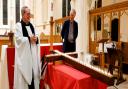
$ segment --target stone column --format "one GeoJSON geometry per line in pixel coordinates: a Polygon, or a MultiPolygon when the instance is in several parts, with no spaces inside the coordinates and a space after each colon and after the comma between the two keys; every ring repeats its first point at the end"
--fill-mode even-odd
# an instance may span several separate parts
{"type": "MultiPolygon", "coordinates": [[[[0,8],[2,8],[2,0],[0,0],[0,8]]],[[[2,10],[0,10],[0,18],[2,18],[2,14],[2,10]]],[[[2,24],[2,19],[0,21],[0,27],[2,24]]]]}
{"type": "Polygon", "coordinates": [[[88,52],[89,44],[88,46],[89,42],[89,33],[88,28],[89,18],[88,11],[89,9],[88,0],[80,0],[82,1],[78,0],[75,0],[75,4],[76,14],[76,18],[75,18],[78,23],[78,37],[76,43],[77,51],[84,51],[84,53],[87,53],[88,52]]]}
{"type": "Polygon", "coordinates": [[[77,0],[71,0],[70,5],[71,3],[71,9],[75,8],[75,1],[77,0]]]}
{"type": "Polygon", "coordinates": [[[8,7],[9,5],[8,12],[9,13],[8,20],[10,29],[9,30],[13,32],[14,32],[15,28],[16,19],[15,16],[16,18],[15,12],[16,14],[15,7],[15,3],[16,5],[15,0],[12,0],[10,1],[8,7]]]}
{"type": "Polygon", "coordinates": [[[54,4],[54,0],[48,0],[48,21],[50,21],[50,17],[54,16],[53,15],[54,10],[53,12],[54,9],[53,4],[54,4]]]}
{"type": "Polygon", "coordinates": [[[43,23],[43,6],[42,5],[43,1],[41,0],[35,0],[35,8],[34,6],[35,9],[34,18],[36,26],[40,27],[39,26],[43,23]]]}

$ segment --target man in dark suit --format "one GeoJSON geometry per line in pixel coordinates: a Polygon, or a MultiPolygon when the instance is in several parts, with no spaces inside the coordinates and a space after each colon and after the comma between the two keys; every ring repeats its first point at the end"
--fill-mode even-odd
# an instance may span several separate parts
{"type": "Polygon", "coordinates": [[[70,19],[64,22],[61,33],[61,36],[63,40],[63,52],[72,52],[76,51],[76,39],[78,35],[78,25],[76,21],[74,19],[76,15],[76,12],[73,8],[70,12],[70,19]]]}

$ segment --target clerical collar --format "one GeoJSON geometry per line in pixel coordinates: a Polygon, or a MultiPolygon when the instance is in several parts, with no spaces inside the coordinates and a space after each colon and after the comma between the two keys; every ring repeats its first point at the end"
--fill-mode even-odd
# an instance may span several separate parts
{"type": "Polygon", "coordinates": [[[73,21],[70,21],[70,24],[73,24],[73,21]]]}
{"type": "Polygon", "coordinates": [[[71,20],[70,19],[70,23],[73,23],[75,21],[71,20]]]}
{"type": "Polygon", "coordinates": [[[22,19],[21,22],[24,26],[30,26],[30,21],[27,25],[22,19]]]}

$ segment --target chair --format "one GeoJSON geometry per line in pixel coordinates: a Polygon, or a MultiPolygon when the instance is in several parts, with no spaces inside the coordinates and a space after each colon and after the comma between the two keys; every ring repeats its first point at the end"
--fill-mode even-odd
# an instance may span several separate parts
{"type": "Polygon", "coordinates": [[[115,68],[116,69],[118,70],[117,80],[117,84],[118,84],[123,81],[124,81],[123,77],[122,68],[122,51],[120,49],[114,48],[107,48],[109,59],[110,57],[110,62],[108,70],[108,73],[109,71],[112,75],[115,68]],[[118,65],[115,65],[116,61],[118,61],[118,65]]]}

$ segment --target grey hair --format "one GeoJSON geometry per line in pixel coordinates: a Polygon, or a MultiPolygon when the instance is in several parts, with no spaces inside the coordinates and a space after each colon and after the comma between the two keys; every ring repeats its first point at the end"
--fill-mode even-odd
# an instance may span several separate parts
{"type": "Polygon", "coordinates": [[[71,13],[76,14],[76,10],[75,9],[71,9],[70,12],[71,13]]]}
{"type": "Polygon", "coordinates": [[[29,7],[25,6],[23,6],[21,9],[21,15],[23,16],[25,12],[25,9],[29,7]]]}

